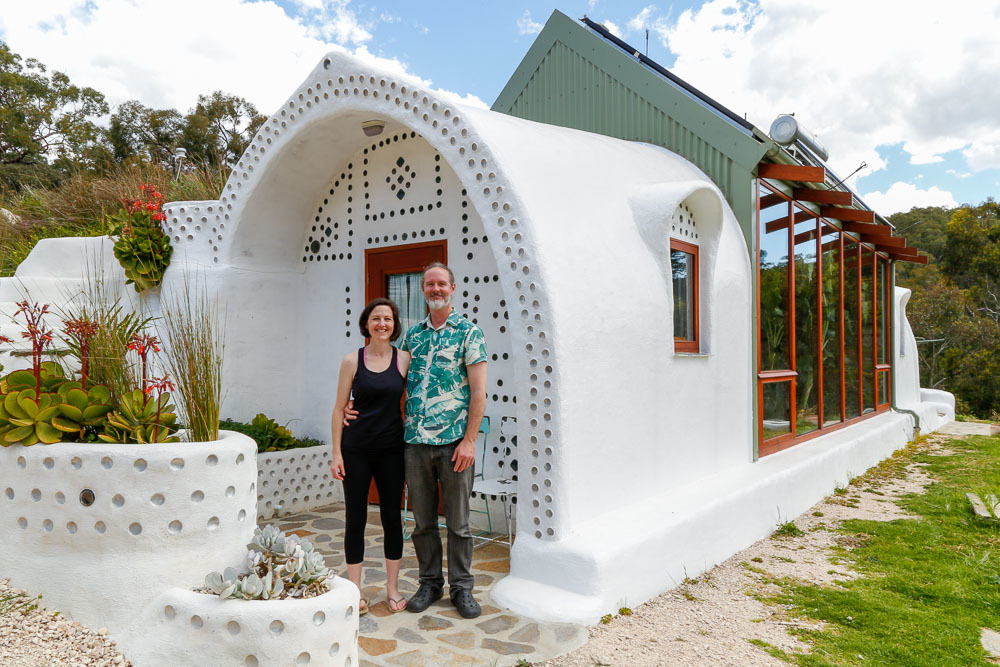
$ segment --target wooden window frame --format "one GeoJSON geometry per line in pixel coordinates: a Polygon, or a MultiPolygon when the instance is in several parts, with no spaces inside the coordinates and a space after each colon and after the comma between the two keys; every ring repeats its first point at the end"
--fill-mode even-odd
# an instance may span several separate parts
{"type": "MultiPolygon", "coordinates": [[[[693,324],[694,334],[692,339],[681,339],[674,335],[674,352],[685,354],[700,354],[700,273],[699,246],[670,237],[670,251],[678,250],[693,256],[693,324]]],[[[671,290],[674,285],[671,281],[671,290]]]]}
{"type": "MultiPolygon", "coordinates": [[[[886,339],[886,363],[878,364],[878,343],[880,319],[879,293],[884,293],[884,308],[891,310],[890,275],[891,257],[829,220],[802,207],[796,198],[783,192],[761,179],[757,179],[755,191],[755,255],[757,288],[756,292],[757,380],[758,413],[757,418],[758,440],[758,456],[765,456],[886,412],[891,408],[893,369],[890,344],[895,333],[891,316],[886,319],[889,329],[886,339]],[[795,222],[803,222],[811,215],[816,215],[815,239],[818,277],[822,280],[822,235],[829,228],[838,228],[837,246],[839,307],[837,322],[839,328],[840,421],[824,426],[823,382],[826,369],[821,359],[818,369],[818,403],[819,427],[810,433],[798,436],[795,378],[797,374],[795,314],[796,289],[794,265],[795,238],[794,229],[795,222]],[[789,228],[788,241],[788,325],[789,369],[762,371],[760,285],[761,199],[765,200],[768,207],[783,203],[788,207],[788,216],[784,219],[789,228]],[[765,383],[790,382],[789,410],[791,432],[763,440],[763,390],[765,383]],[[862,323],[865,304],[862,298],[863,265],[866,260],[871,262],[872,274],[871,302],[873,347],[870,360],[863,359],[862,323]],[[847,345],[856,345],[858,353],[858,416],[846,418],[846,349],[847,345]],[[849,267],[858,272],[856,340],[845,341],[845,278],[849,267]],[[864,413],[864,389],[868,381],[875,384],[875,406],[872,412],[864,413]],[[888,396],[881,396],[879,382],[883,374],[887,376],[888,396]],[[849,240],[857,245],[848,257],[845,241],[849,240]],[[879,261],[886,261],[884,275],[878,271],[879,261]],[[871,361],[871,367],[866,369],[864,361],[871,361]],[[864,249],[872,253],[870,258],[864,255],[864,249]]],[[[822,322],[822,284],[817,287],[817,308],[822,322]]],[[[822,348],[822,327],[816,333],[818,345],[822,348]]]]}
{"type": "Polygon", "coordinates": [[[437,261],[447,264],[447,239],[433,241],[365,249],[365,303],[383,294],[386,277],[392,274],[420,272],[432,262],[437,261]]]}

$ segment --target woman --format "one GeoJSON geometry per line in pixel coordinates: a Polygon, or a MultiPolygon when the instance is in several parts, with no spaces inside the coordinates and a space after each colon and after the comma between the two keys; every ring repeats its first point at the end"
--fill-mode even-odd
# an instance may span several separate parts
{"type": "MultiPolygon", "coordinates": [[[[398,306],[390,299],[378,298],[370,302],[361,313],[359,325],[363,335],[369,338],[369,344],[345,356],[340,368],[337,395],[332,417],[332,455],[331,470],[334,478],[343,481],[346,510],[345,551],[348,577],[360,590],[370,482],[374,478],[379,497],[381,521],[384,533],[384,554],[386,562],[388,608],[394,613],[406,609],[406,600],[400,595],[397,587],[403,544],[400,510],[404,483],[403,428],[400,406],[410,359],[409,353],[397,350],[392,344],[400,335],[398,306]],[[352,396],[359,417],[348,427],[343,427],[344,410],[352,396]]],[[[358,613],[368,612],[368,601],[361,597],[358,613]]]]}

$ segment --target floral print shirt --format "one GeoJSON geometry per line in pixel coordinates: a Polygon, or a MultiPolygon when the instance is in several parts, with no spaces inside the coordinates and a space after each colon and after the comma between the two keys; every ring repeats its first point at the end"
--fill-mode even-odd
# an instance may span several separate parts
{"type": "Polygon", "coordinates": [[[405,407],[405,442],[438,445],[450,444],[464,437],[471,395],[466,367],[487,360],[485,336],[479,327],[460,315],[453,309],[443,326],[437,330],[432,327],[429,316],[409,329],[398,349],[411,352],[411,358],[407,380],[407,395],[405,407]]]}

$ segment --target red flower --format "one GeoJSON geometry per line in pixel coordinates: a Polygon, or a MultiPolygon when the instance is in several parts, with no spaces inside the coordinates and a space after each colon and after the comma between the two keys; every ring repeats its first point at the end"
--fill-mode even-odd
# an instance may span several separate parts
{"type": "Polygon", "coordinates": [[[169,380],[169,376],[164,376],[160,378],[151,378],[148,383],[145,389],[145,394],[150,395],[154,390],[158,393],[161,393],[165,391],[174,391],[175,388],[173,383],[169,380]]]}

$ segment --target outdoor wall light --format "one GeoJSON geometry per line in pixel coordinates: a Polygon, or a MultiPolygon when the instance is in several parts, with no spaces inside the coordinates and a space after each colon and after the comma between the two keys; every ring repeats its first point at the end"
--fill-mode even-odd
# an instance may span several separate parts
{"type": "Polygon", "coordinates": [[[361,126],[365,136],[372,137],[381,134],[385,126],[385,122],[381,120],[369,120],[363,122],[361,126]]]}

